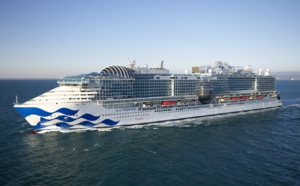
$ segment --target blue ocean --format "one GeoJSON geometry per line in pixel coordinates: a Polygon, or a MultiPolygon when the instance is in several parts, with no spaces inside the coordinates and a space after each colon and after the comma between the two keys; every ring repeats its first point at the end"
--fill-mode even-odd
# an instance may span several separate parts
{"type": "Polygon", "coordinates": [[[0,185],[119,185],[142,186],[153,185],[258,185],[269,186],[280,185],[300,185],[300,81],[289,81],[279,80],[276,85],[283,103],[283,107],[260,111],[254,111],[175,122],[170,122],[140,126],[135,126],[93,131],[69,132],[52,132],[41,134],[33,134],[28,131],[34,129],[12,108],[17,94],[19,102],[24,102],[57,86],[56,80],[30,80],[0,80],[0,185]]]}

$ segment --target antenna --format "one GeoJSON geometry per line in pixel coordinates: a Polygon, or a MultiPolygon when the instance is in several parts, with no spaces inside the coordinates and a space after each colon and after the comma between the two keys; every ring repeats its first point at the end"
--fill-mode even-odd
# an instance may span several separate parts
{"type": "Polygon", "coordinates": [[[161,69],[163,69],[163,65],[164,61],[162,60],[158,68],[161,69]]]}

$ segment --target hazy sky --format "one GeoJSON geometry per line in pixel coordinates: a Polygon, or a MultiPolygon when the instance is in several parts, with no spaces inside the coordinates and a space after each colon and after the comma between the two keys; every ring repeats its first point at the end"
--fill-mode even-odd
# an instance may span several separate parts
{"type": "Polygon", "coordinates": [[[58,78],[62,76],[73,75],[91,72],[98,72],[110,65],[125,65],[128,58],[136,60],[137,65],[142,66],[146,64],[155,68],[161,60],[165,60],[165,67],[170,69],[172,73],[183,73],[185,69],[191,70],[192,66],[211,64],[220,60],[228,62],[232,65],[240,66],[249,65],[256,71],[260,68],[265,69],[269,67],[271,71],[300,71],[300,0],[197,0],[193,1],[187,0],[176,1],[152,0],[147,1],[115,0],[78,1],[74,0],[0,0],[0,78],[58,78]]]}

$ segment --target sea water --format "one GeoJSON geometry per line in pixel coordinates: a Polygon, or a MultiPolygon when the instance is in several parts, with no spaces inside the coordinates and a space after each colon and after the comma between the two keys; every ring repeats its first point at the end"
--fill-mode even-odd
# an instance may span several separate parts
{"type": "Polygon", "coordinates": [[[33,128],[12,108],[17,96],[19,102],[24,102],[57,86],[55,80],[0,80],[0,185],[157,185],[280,185],[300,185],[300,81],[277,81],[277,89],[281,94],[283,107],[270,109],[262,111],[254,111],[175,122],[170,122],[140,126],[121,127],[91,131],[82,131],[70,132],[64,131],[35,134],[28,133],[33,128]]]}

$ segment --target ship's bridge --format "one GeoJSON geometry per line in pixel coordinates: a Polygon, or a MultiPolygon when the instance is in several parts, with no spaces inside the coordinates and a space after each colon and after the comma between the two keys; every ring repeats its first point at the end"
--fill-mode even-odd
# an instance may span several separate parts
{"type": "Polygon", "coordinates": [[[120,78],[130,79],[134,78],[134,76],[132,70],[128,68],[123,66],[113,65],[111,66],[109,66],[105,68],[100,72],[101,74],[117,76],[122,77],[120,78]]]}

